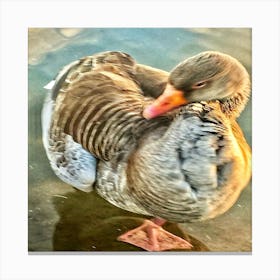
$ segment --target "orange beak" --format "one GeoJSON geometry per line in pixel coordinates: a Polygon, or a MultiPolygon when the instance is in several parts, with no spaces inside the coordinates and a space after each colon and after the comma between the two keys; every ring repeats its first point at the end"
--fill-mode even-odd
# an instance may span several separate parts
{"type": "Polygon", "coordinates": [[[185,99],[183,92],[174,88],[172,85],[168,84],[167,85],[163,93],[150,105],[144,109],[143,114],[144,118],[149,119],[156,117],[165,113],[179,106],[189,103],[189,101],[185,99]]]}

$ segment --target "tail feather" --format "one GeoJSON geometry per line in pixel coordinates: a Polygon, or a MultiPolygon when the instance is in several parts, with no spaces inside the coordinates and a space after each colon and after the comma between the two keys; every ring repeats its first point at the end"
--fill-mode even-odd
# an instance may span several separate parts
{"type": "Polygon", "coordinates": [[[63,134],[60,139],[51,139],[49,133],[55,102],[52,98],[52,90],[50,90],[44,103],[41,116],[42,126],[42,138],[44,147],[52,169],[60,179],[78,189],[87,192],[91,191],[96,177],[96,161],[95,157],[84,149],[80,144],[76,143],[70,135],[63,134]]]}

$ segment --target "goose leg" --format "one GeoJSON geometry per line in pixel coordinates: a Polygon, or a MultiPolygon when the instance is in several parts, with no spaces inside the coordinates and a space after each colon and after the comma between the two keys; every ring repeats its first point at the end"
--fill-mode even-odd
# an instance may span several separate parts
{"type": "Polygon", "coordinates": [[[132,244],[143,249],[147,251],[163,251],[175,249],[188,249],[193,248],[191,244],[185,240],[163,229],[162,226],[165,222],[165,221],[161,219],[156,218],[152,220],[145,220],[142,225],[136,228],[125,233],[118,237],[118,240],[121,241],[132,244]]]}

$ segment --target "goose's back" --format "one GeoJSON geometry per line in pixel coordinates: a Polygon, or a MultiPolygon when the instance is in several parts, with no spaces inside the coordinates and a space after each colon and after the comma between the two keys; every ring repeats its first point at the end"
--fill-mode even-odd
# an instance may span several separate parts
{"type": "Polygon", "coordinates": [[[70,73],[68,78],[62,86],[56,99],[56,106],[53,118],[51,133],[53,138],[58,137],[63,133],[71,135],[76,142],[81,144],[83,148],[102,160],[110,160],[112,156],[120,151],[130,147],[129,143],[133,142],[137,134],[143,130],[144,125],[147,129],[153,122],[148,123],[142,116],[141,113],[147,99],[143,95],[140,87],[134,78],[134,62],[124,54],[120,53],[114,53],[105,55],[99,55],[82,62],[84,72],[75,71],[73,75],[70,73]],[[83,64],[92,65],[90,70],[83,64]]]}

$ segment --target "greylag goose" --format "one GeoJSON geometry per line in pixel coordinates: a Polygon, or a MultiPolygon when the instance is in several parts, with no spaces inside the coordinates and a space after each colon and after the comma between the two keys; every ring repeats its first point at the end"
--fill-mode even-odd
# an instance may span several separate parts
{"type": "Polygon", "coordinates": [[[136,213],[156,217],[153,221],[146,220],[142,226],[120,236],[119,240],[133,244],[149,251],[159,251],[177,248],[192,248],[189,243],[161,229],[161,221],[186,222],[199,221],[215,217],[227,211],[235,202],[251,177],[251,154],[250,149],[236,120],[247,102],[250,92],[250,80],[247,71],[237,60],[225,54],[207,51],[186,60],[174,68],[169,75],[165,72],[137,64],[131,56],[121,52],[106,52],[84,58],[64,68],[50,88],[51,98],[47,99],[43,111],[43,142],[52,167],[58,176],[63,180],[78,188],[87,190],[95,181],[95,188],[102,197],[117,207],[136,213]],[[99,159],[95,177],[96,163],[95,157],[99,159]],[[63,169],[62,175],[59,168],[63,169]]]}

